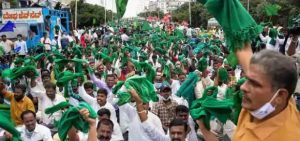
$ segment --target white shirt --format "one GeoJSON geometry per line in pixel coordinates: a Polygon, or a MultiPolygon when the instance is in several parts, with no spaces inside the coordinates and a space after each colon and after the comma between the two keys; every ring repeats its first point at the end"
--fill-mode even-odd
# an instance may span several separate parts
{"type": "Polygon", "coordinates": [[[130,120],[126,112],[127,111],[124,111],[120,109],[119,110],[119,118],[120,116],[119,121],[120,119],[120,125],[119,123],[122,132],[123,134],[127,132],[129,130],[129,126],[131,119],[130,120]]]}
{"type": "Polygon", "coordinates": [[[212,80],[208,77],[204,78],[201,79],[201,80],[196,83],[196,86],[194,90],[195,92],[195,96],[197,99],[202,97],[203,95],[203,93],[205,89],[206,88],[213,85],[214,84],[212,80]],[[205,88],[204,86],[205,84],[205,88]]]}
{"type": "Polygon", "coordinates": [[[170,86],[172,91],[172,95],[176,95],[176,94],[180,87],[180,82],[181,81],[177,80],[172,79],[172,82],[170,86]]]}
{"type": "MultiPolygon", "coordinates": [[[[121,110],[126,111],[127,116],[128,114],[129,119],[132,119],[130,123],[129,124],[129,130],[128,141],[155,141],[157,140],[152,140],[152,137],[150,136],[143,130],[142,125],[142,124],[138,115],[136,109],[127,103],[119,107],[120,109],[121,110]]],[[[163,134],[165,134],[162,127],[162,124],[159,118],[155,115],[149,111],[148,112],[148,119],[147,119],[151,124],[155,126],[156,133],[157,132],[163,134]]],[[[120,118],[122,118],[121,116],[120,118]]]]}
{"type": "Polygon", "coordinates": [[[53,113],[49,118],[49,115],[45,113],[45,109],[46,109],[53,106],[65,101],[66,101],[65,99],[62,95],[58,94],[56,94],[55,99],[53,101],[45,94],[47,93],[40,93],[35,95],[35,97],[37,97],[40,102],[39,103],[39,111],[37,113],[37,117],[41,116],[40,117],[42,122],[46,124],[53,124],[55,119],[56,121],[60,119],[62,115],[62,112],[57,112],[53,113]]]}
{"type": "Polygon", "coordinates": [[[47,51],[51,50],[51,42],[50,38],[46,38],[46,41],[43,36],[40,41],[43,45],[44,44],[46,50],[49,50],[47,51]],[[45,40],[45,41],[44,42],[44,40],[45,40]]]}
{"type": "Polygon", "coordinates": [[[220,85],[222,86],[218,86],[218,89],[217,100],[224,100],[225,98],[227,87],[227,85],[225,84],[220,85]]]}
{"type": "Polygon", "coordinates": [[[16,52],[14,52],[20,55],[26,55],[28,51],[27,48],[26,42],[22,40],[21,41],[17,40],[16,42],[15,40],[15,48],[14,48],[16,52]]]}
{"type": "Polygon", "coordinates": [[[125,42],[123,41],[128,41],[129,39],[129,37],[125,34],[123,33],[121,36],[122,41],[125,42]]]}
{"type": "Polygon", "coordinates": [[[275,51],[279,51],[280,45],[283,45],[284,43],[285,38],[284,40],[284,38],[282,39],[278,38],[277,36],[275,45],[271,45],[270,43],[271,39],[271,37],[267,36],[264,37],[261,33],[259,36],[262,41],[262,42],[266,44],[266,49],[275,51]]]}
{"type": "Polygon", "coordinates": [[[117,121],[112,120],[114,124],[112,136],[110,141],[120,141],[124,140],[123,135],[121,131],[121,129],[118,123],[117,122],[117,121]]]}
{"type": "Polygon", "coordinates": [[[6,42],[2,41],[0,42],[0,46],[2,46],[6,54],[10,53],[11,51],[13,46],[13,42],[9,40],[4,41],[6,42]]]}
{"type": "Polygon", "coordinates": [[[107,102],[106,103],[104,106],[100,106],[97,101],[97,99],[87,94],[83,86],[80,86],[78,89],[79,95],[84,101],[91,105],[91,106],[96,112],[101,109],[104,108],[108,109],[110,111],[111,115],[111,119],[115,121],[117,121],[115,108],[113,106],[111,103],[107,102]]]}
{"type": "Polygon", "coordinates": [[[36,126],[31,136],[30,137],[27,135],[28,131],[25,127],[25,125],[20,126],[22,127],[17,127],[17,130],[21,133],[21,137],[22,141],[53,141],[51,134],[50,129],[42,125],[38,124],[36,124],[36,126]]]}

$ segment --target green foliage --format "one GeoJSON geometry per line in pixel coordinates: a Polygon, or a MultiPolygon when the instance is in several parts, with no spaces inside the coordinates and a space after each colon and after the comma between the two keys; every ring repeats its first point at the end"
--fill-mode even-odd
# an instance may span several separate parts
{"type": "MultiPolygon", "coordinates": [[[[207,10],[206,9],[201,3],[197,2],[193,3],[191,3],[191,9],[192,25],[190,26],[194,27],[207,26],[207,20],[213,16],[211,16],[209,15],[207,10]]],[[[188,3],[185,3],[178,9],[174,11],[172,11],[172,19],[175,21],[180,22],[184,20],[187,21],[189,21],[189,7],[188,3]]]]}
{"type": "MultiPolygon", "coordinates": [[[[271,21],[275,24],[277,23],[281,25],[286,26],[288,23],[288,19],[289,19],[294,16],[299,14],[300,9],[300,5],[299,0],[250,0],[249,7],[249,12],[258,23],[263,22],[271,21]],[[278,10],[278,15],[272,15],[272,17],[268,16],[265,11],[266,7],[267,6],[271,4],[275,4],[280,6],[282,8],[278,10]]],[[[212,17],[207,11],[205,7],[199,2],[192,2],[191,5],[192,27],[202,27],[200,26],[206,27],[207,25],[207,21],[212,17]]],[[[187,2],[180,7],[172,12],[172,17],[174,21],[176,21],[180,22],[184,20],[189,22],[189,7],[187,2]]],[[[247,9],[247,4],[248,0],[241,0],[241,2],[247,9]]]]}
{"type": "MultiPolygon", "coordinates": [[[[104,7],[99,6],[86,3],[82,2],[83,1],[79,1],[77,2],[78,12],[78,27],[98,26],[101,24],[103,24],[105,22],[104,7]],[[92,24],[95,23],[97,24],[92,24]]],[[[70,5],[72,13],[72,18],[74,22],[75,11],[75,1],[72,1],[70,5]]],[[[107,22],[112,20],[112,16],[113,17],[117,16],[109,10],[105,12],[107,13],[107,22]]]]}

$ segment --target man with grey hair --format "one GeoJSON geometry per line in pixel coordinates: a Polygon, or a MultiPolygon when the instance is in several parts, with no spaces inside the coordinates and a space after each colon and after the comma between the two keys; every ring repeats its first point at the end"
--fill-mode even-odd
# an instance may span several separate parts
{"type": "MultiPolygon", "coordinates": [[[[245,44],[245,47],[236,51],[237,58],[245,73],[247,80],[240,88],[244,93],[242,101],[242,109],[240,113],[236,130],[231,141],[242,141],[251,140],[256,141],[261,140],[265,141],[284,140],[297,140],[300,133],[300,119],[299,112],[296,107],[295,100],[291,98],[294,93],[298,79],[298,75],[296,62],[292,58],[270,50],[264,50],[253,55],[250,44],[245,44]]],[[[197,122],[205,140],[216,141],[217,139],[204,125],[203,120],[200,118],[197,122]]]]}
{"type": "Polygon", "coordinates": [[[241,57],[241,52],[250,55],[252,54],[247,51],[251,51],[250,45],[246,45],[243,49],[237,52],[238,59],[246,73],[247,80],[241,87],[241,89],[244,93],[242,104],[243,109],[240,114],[236,131],[232,141],[257,140],[271,141],[276,140],[298,140],[298,136],[300,133],[300,117],[294,101],[291,97],[295,90],[298,78],[296,62],[291,58],[274,51],[264,50],[256,54],[255,53],[249,61],[241,57]]]}

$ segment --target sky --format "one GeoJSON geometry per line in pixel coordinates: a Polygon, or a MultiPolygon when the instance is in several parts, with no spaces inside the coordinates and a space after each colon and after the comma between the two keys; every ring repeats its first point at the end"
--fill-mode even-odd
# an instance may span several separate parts
{"type": "MultiPolygon", "coordinates": [[[[144,6],[148,4],[150,0],[133,0],[129,0],[127,4],[127,9],[123,17],[124,18],[126,18],[137,17],[138,13],[142,12],[144,10],[144,6]]],[[[115,0],[86,0],[87,3],[101,5],[105,5],[105,1],[106,3],[106,8],[110,10],[113,9],[113,12],[116,12],[116,9],[115,0]]],[[[151,0],[152,1],[154,0],[151,0]]]]}

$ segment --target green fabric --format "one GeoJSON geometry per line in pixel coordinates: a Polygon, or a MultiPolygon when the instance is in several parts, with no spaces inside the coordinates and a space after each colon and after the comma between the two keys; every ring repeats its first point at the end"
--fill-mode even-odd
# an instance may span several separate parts
{"type": "Polygon", "coordinates": [[[208,66],[207,58],[203,57],[198,61],[197,68],[198,70],[202,72],[205,71],[208,66]]]}
{"type": "Polygon", "coordinates": [[[70,71],[65,71],[59,74],[59,79],[57,79],[57,83],[56,81],[57,86],[62,86],[67,85],[67,82],[72,81],[70,80],[77,79],[79,77],[83,76],[83,74],[81,73],[74,73],[70,71]]]}
{"type": "Polygon", "coordinates": [[[6,69],[2,71],[1,77],[4,79],[11,79],[13,74],[12,69],[6,69]]]}
{"type": "Polygon", "coordinates": [[[126,7],[127,7],[128,0],[116,0],[116,4],[117,14],[119,18],[122,18],[126,11],[126,7]]]}
{"type": "Polygon", "coordinates": [[[83,73],[83,68],[82,67],[84,66],[81,66],[85,63],[88,63],[88,61],[83,59],[74,58],[70,61],[74,62],[75,66],[75,72],[78,73],[83,73]]]}
{"type": "Polygon", "coordinates": [[[155,49],[154,50],[162,55],[166,54],[168,52],[160,47],[155,47],[155,49]]]}
{"type": "Polygon", "coordinates": [[[176,94],[179,97],[184,97],[182,98],[186,99],[189,104],[190,107],[192,103],[196,98],[195,95],[195,93],[194,89],[196,85],[199,80],[199,78],[197,74],[198,73],[193,72],[189,73],[189,74],[187,78],[180,87],[176,94]]]}
{"type": "Polygon", "coordinates": [[[154,83],[154,80],[156,75],[156,71],[155,70],[149,63],[143,62],[144,63],[140,63],[141,67],[143,67],[146,74],[146,76],[147,80],[151,82],[152,83],[154,83]]]}
{"type": "Polygon", "coordinates": [[[36,66],[36,61],[35,63],[34,57],[31,56],[24,59],[24,66],[36,66]]]}
{"type": "Polygon", "coordinates": [[[35,67],[33,66],[23,66],[25,67],[21,67],[14,72],[13,71],[12,78],[13,80],[19,78],[24,75],[28,73],[29,72],[33,72],[35,77],[37,77],[39,75],[35,67]]]}
{"type": "Polygon", "coordinates": [[[2,57],[5,53],[3,46],[0,46],[0,56],[2,57]]]}
{"type": "Polygon", "coordinates": [[[0,128],[1,128],[10,133],[13,135],[13,141],[21,141],[20,136],[21,134],[16,130],[14,125],[12,121],[11,120],[10,113],[10,109],[9,105],[0,104],[0,128]]]}
{"type": "Polygon", "coordinates": [[[204,99],[198,99],[193,102],[190,112],[193,119],[196,120],[202,118],[207,129],[210,129],[210,120],[214,119],[212,118],[217,118],[220,122],[224,123],[230,118],[232,111],[233,102],[231,99],[227,99],[220,101],[213,97],[209,96],[204,99]]]}
{"type": "Polygon", "coordinates": [[[269,36],[271,39],[269,43],[270,44],[274,46],[275,46],[276,42],[276,40],[278,33],[277,29],[273,28],[271,30],[270,28],[269,35],[269,36]]]}
{"type": "Polygon", "coordinates": [[[229,75],[226,69],[222,67],[222,69],[221,67],[218,71],[219,77],[219,81],[223,82],[224,83],[225,83],[229,81],[229,75]]]}
{"type": "MultiPolygon", "coordinates": [[[[221,0],[223,1],[217,0],[197,0],[199,1],[208,9],[209,13],[213,15],[221,26],[224,31],[226,43],[227,46],[231,52],[235,52],[238,49],[243,48],[245,43],[248,42],[257,37],[258,34],[260,33],[259,28],[255,21],[248,12],[242,5],[239,0],[221,0]]],[[[235,62],[230,60],[229,60],[229,62],[235,62]]],[[[230,64],[233,65],[237,65],[235,64],[230,64]]]]}
{"type": "Polygon", "coordinates": [[[66,108],[70,106],[70,104],[69,103],[64,101],[65,102],[61,102],[58,104],[53,106],[46,109],[45,108],[45,113],[48,114],[52,114],[58,111],[66,108]]]}
{"type": "Polygon", "coordinates": [[[170,66],[168,65],[164,65],[164,68],[162,73],[163,75],[166,79],[166,80],[170,80],[171,78],[171,73],[170,66]]]}
{"type": "Polygon", "coordinates": [[[203,93],[201,98],[198,98],[204,100],[205,99],[209,96],[214,97],[212,98],[217,98],[218,91],[218,87],[214,86],[210,86],[206,88],[203,93]]]}
{"type": "Polygon", "coordinates": [[[61,118],[58,122],[58,134],[61,140],[63,141],[66,139],[68,131],[72,128],[72,126],[76,128],[78,130],[84,133],[88,133],[89,127],[89,123],[85,121],[81,115],[80,116],[79,110],[84,109],[84,108],[88,110],[90,114],[90,116],[88,117],[95,119],[97,118],[97,114],[89,104],[82,102],[80,103],[79,103],[78,107],[71,107],[65,112],[63,114],[61,118]]]}
{"type": "Polygon", "coordinates": [[[144,21],[142,27],[142,31],[148,31],[152,29],[149,23],[150,22],[144,21]]]}
{"type": "Polygon", "coordinates": [[[274,16],[278,15],[278,12],[281,8],[282,7],[277,4],[268,4],[264,7],[266,8],[264,9],[267,16],[274,16]]]}
{"type": "Polygon", "coordinates": [[[15,59],[14,64],[20,64],[24,62],[24,59],[18,57],[18,58],[15,59]]]}
{"type": "Polygon", "coordinates": [[[58,78],[56,84],[58,87],[62,87],[63,85],[64,89],[64,97],[69,97],[68,90],[68,82],[78,78],[78,77],[82,77],[84,75],[81,73],[73,73],[70,71],[65,71],[61,73],[58,76],[58,78]]]}
{"type": "Polygon", "coordinates": [[[158,102],[158,98],[153,85],[150,81],[148,81],[146,77],[140,76],[133,76],[129,78],[124,82],[118,82],[116,86],[113,89],[113,93],[117,95],[118,99],[118,105],[122,105],[131,101],[131,96],[129,92],[128,93],[128,89],[135,89],[138,94],[141,98],[144,103],[148,103],[150,101],[158,102]]]}

